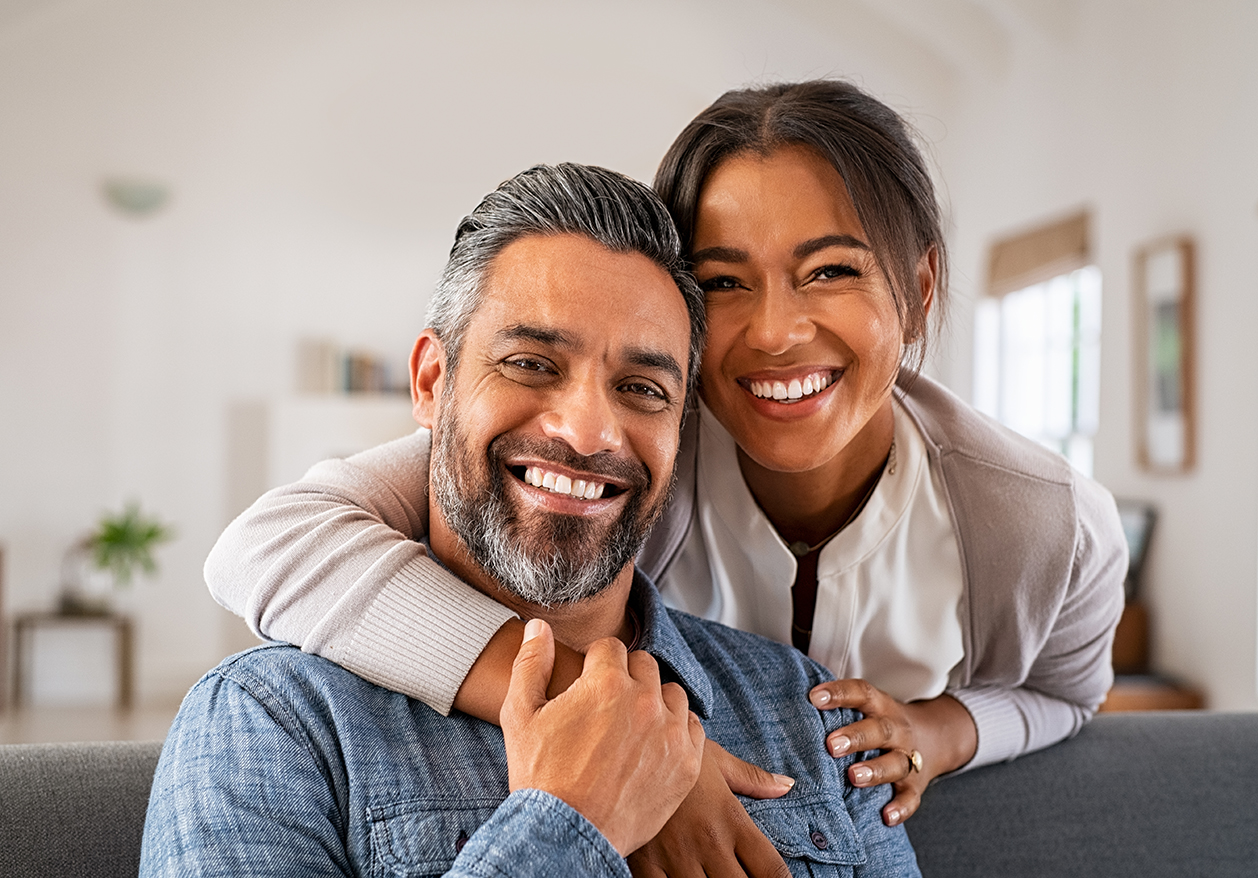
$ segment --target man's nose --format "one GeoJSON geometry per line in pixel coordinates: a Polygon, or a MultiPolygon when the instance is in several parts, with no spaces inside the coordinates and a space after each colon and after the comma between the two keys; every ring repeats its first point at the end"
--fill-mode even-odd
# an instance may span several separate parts
{"type": "Polygon", "coordinates": [[[779,355],[785,353],[794,346],[806,344],[815,337],[816,329],[806,311],[802,297],[789,282],[783,280],[768,285],[755,300],[748,316],[745,334],[747,346],[771,355],[779,355]]]}
{"type": "Polygon", "coordinates": [[[611,395],[615,391],[592,378],[569,381],[564,392],[553,395],[551,408],[543,414],[540,421],[544,435],[564,441],[577,453],[588,456],[601,452],[619,452],[623,442],[622,425],[611,395]]]}

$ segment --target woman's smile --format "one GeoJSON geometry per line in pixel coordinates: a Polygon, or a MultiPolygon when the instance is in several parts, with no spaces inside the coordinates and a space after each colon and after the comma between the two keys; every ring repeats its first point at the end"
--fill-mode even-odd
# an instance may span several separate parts
{"type": "Polygon", "coordinates": [[[902,332],[891,290],[840,176],[828,162],[807,147],[789,146],[768,154],[735,155],[710,172],[699,197],[694,243],[695,274],[706,293],[709,335],[702,366],[702,393],[705,402],[753,462],[774,472],[810,472],[829,464],[846,471],[875,466],[885,458],[891,442],[890,398],[901,360],[902,332]]]}

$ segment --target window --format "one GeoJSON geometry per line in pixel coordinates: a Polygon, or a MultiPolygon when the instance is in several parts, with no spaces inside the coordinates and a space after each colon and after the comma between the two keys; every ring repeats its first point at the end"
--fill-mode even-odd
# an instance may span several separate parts
{"type": "Polygon", "coordinates": [[[984,298],[976,310],[974,406],[1012,429],[1065,455],[1075,467],[1088,476],[1092,475],[1092,444],[1099,418],[1101,276],[1098,268],[1089,266],[1001,296],[984,298]]]}
{"type": "Polygon", "coordinates": [[[1089,264],[1087,213],[1081,214],[999,242],[992,247],[988,294],[976,307],[974,345],[974,406],[1012,429],[1065,455],[1076,468],[1090,477],[1093,467],[1093,440],[1099,420],[1101,281],[1099,269],[1089,264]]]}

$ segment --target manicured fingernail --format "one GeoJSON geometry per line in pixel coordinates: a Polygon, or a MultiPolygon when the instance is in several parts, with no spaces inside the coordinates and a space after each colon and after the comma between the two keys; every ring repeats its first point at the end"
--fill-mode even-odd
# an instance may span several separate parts
{"type": "Polygon", "coordinates": [[[774,774],[773,777],[780,785],[790,788],[794,786],[796,782],[794,778],[779,774],[774,774]]]}
{"type": "Polygon", "coordinates": [[[901,819],[901,815],[899,810],[894,808],[889,808],[886,813],[887,825],[892,826],[897,825],[901,819]]]}
{"type": "Polygon", "coordinates": [[[542,631],[542,621],[538,619],[532,619],[527,622],[525,629],[522,643],[526,643],[532,639],[540,635],[542,631]]]}
{"type": "Polygon", "coordinates": [[[852,769],[852,778],[854,783],[866,783],[872,779],[873,773],[870,768],[864,766],[860,766],[852,769]]]}
{"type": "Polygon", "coordinates": [[[826,706],[831,701],[831,696],[829,692],[825,690],[819,690],[812,693],[810,697],[813,705],[819,708],[826,706]]]}
{"type": "Polygon", "coordinates": [[[830,740],[832,755],[837,756],[845,754],[851,746],[851,740],[843,735],[830,740]]]}

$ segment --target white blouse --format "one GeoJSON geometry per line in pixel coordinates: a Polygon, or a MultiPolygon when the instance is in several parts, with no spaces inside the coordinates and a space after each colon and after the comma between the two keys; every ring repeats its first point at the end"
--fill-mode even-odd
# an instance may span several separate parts
{"type": "MultiPolygon", "coordinates": [[[[963,655],[962,629],[958,613],[963,585],[959,553],[953,523],[938,475],[931,469],[921,432],[894,401],[895,467],[889,465],[859,516],[821,549],[818,561],[818,589],[809,654],[840,678],[862,677],[903,702],[941,695],[963,655]]],[[[734,440],[705,406],[700,404],[697,521],[677,559],[659,583],[664,599],[673,607],[786,643],[791,643],[792,589],[797,560],[757,505],[740,472],[734,440]]]]}

